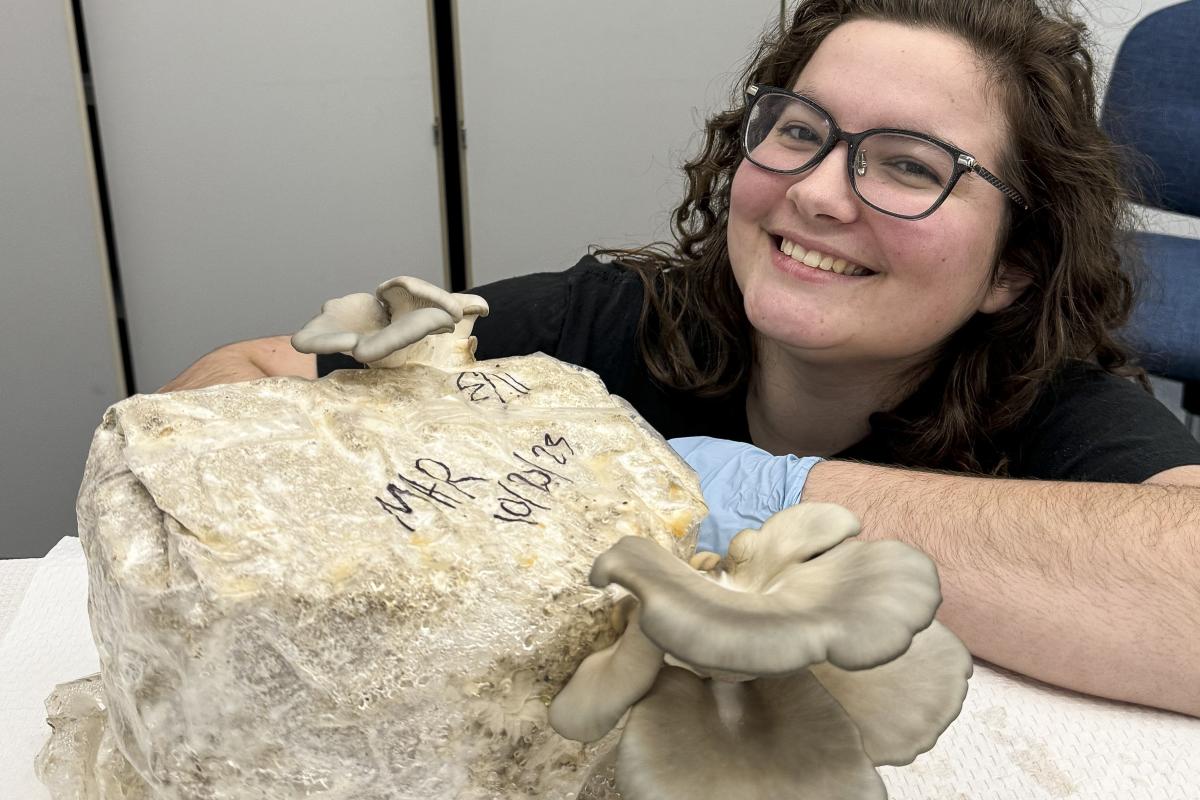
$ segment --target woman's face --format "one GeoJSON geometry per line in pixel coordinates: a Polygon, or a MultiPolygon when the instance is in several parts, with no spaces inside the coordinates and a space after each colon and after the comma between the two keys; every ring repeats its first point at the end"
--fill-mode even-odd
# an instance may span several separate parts
{"type": "MultiPolygon", "coordinates": [[[[1019,293],[1020,285],[993,287],[991,279],[1007,197],[979,177],[965,174],[946,201],[929,217],[914,221],[887,216],[863,204],[849,184],[844,141],[815,167],[799,175],[776,175],[743,160],[732,182],[728,230],[729,255],[750,322],[762,337],[813,363],[870,364],[899,367],[919,361],[976,312],[992,313],[1008,305],[1019,293]],[[803,264],[783,253],[784,241],[870,269],[869,275],[838,274],[803,264]]],[[[982,166],[998,171],[1008,125],[979,64],[964,42],[949,34],[892,23],[862,20],[842,24],[824,40],[791,89],[817,100],[846,132],[888,127],[919,131],[943,139],[974,155],[982,166]]]]}

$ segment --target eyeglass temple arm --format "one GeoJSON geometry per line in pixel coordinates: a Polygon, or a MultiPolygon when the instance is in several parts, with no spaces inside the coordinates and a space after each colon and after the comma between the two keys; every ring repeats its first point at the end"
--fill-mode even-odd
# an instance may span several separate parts
{"type": "Polygon", "coordinates": [[[999,190],[1026,211],[1031,210],[1023,196],[981,165],[971,156],[964,154],[959,156],[958,163],[980,176],[999,190]]]}

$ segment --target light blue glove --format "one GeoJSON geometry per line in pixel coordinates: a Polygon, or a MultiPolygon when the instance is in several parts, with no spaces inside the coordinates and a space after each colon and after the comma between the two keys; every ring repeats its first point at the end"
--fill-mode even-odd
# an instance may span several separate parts
{"type": "Polygon", "coordinates": [[[702,492],[710,514],[701,522],[697,551],[708,551],[724,556],[733,537],[746,528],[758,529],[773,514],[800,501],[803,486],[812,467],[824,459],[818,457],[774,456],[752,444],[708,437],[685,437],[668,440],[669,445],[698,473],[702,492]]]}

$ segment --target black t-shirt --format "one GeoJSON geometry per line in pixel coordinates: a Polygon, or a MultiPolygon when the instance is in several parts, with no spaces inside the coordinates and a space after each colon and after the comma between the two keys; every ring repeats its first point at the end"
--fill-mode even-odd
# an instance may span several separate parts
{"type": "MultiPolygon", "coordinates": [[[[624,397],[665,438],[703,435],[749,442],[744,390],[713,400],[663,388],[649,378],[638,348],[637,331],[645,292],[640,278],[633,272],[588,256],[566,272],[532,274],[504,280],[471,290],[487,299],[492,312],[475,323],[479,360],[541,352],[596,372],[611,393],[624,397]]],[[[1200,447],[1170,411],[1135,384],[1085,362],[1072,362],[1052,380],[1025,421],[1006,435],[1002,445],[1010,476],[1037,479],[1138,483],[1163,470],[1182,465],[1200,464],[1200,447]]],[[[835,456],[882,464],[901,464],[890,447],[891,435],[882,415],[874,415],[868,437],[835,456]]],[[[361,366],[347,355],[318,356],[318,375],[361,366]]]]}

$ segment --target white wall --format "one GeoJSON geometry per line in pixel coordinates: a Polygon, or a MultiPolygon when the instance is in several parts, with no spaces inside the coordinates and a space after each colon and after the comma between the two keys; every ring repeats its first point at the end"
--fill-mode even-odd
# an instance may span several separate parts
{"type": "Polygon", "coordinates": [[[683,195],[682,162],[697,149],[706,115],[727,105],[729,90],[765,27],[779,23],[780,0],[731,3],[726,0],[614,0],[602,3],[573,0],[459,0],[458,9],[463,119],[467,133],[466,164],[472,285],[522,273],[566,269],[586,252],[588,245],[640,245],[669,237],[669,213],[683,195]]]}
{"type": "Polygon", "coordinates": [[[7,0],[0,9],[0,277],[0,504],[0,557],[40,557],[63,536],[76,533],[74,503],[91,437],[104,409],[122,395],[118,352],[76,53],[69,1],[7,0]]]}
{"type": "Polygon", "coordinates": [[[84,0],[83,7],[138,391],[152,391],[206,352],[229,341],[296,331],[331,297],[371,289],[393,275],[408,274],[444,284],[437,148],[433,139],[434,103],[426,0],[355,0],[339,4],[322,0],[84,0]]]}

